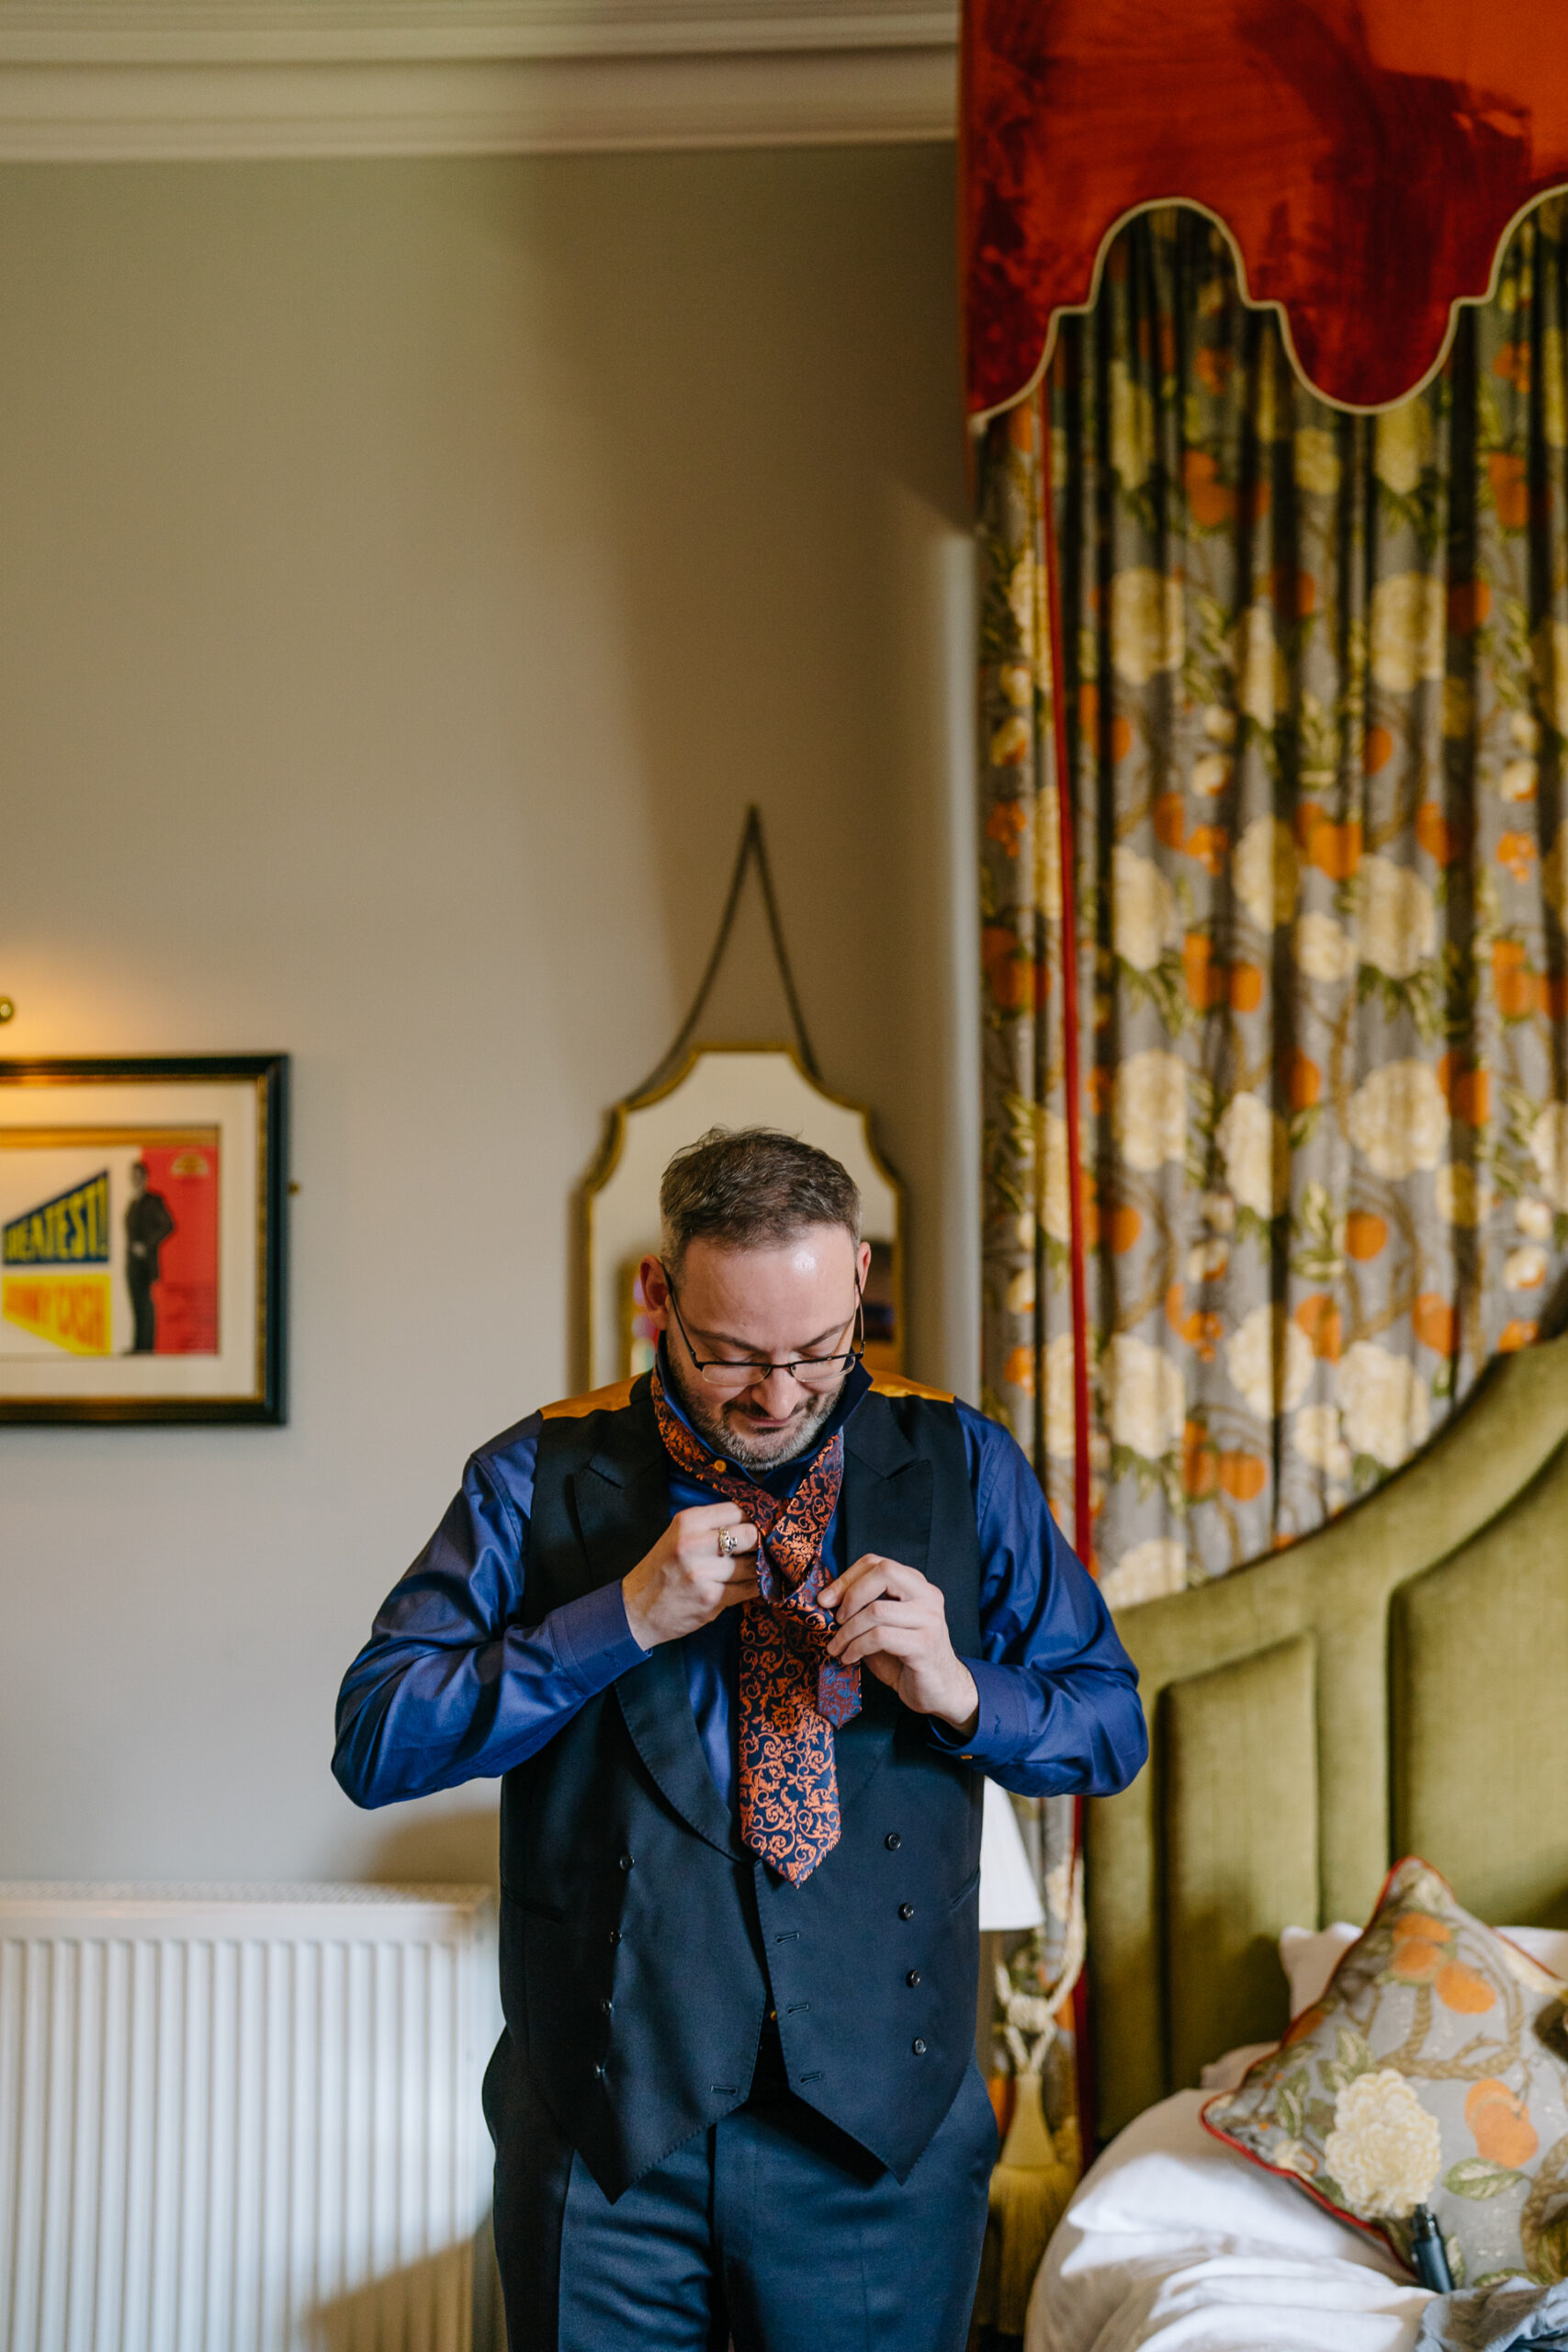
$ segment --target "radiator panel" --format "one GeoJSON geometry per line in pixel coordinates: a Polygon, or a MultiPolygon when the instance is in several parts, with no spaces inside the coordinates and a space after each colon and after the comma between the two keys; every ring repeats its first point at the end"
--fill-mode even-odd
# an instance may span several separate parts
{"type": "Polygon", "coordinates": [[[471,2352],[476,2241],[488,2209],[490,2154],[479,2109],[479,2081],[499,2029],[493,1902],[486,1889],[62,1887],[0,1883],[0,2345],[6,2352],[471,2352]]]}

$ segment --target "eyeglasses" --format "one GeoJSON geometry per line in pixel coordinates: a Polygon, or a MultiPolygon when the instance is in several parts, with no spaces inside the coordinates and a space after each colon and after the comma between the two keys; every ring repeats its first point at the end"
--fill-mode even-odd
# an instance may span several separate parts
{"type": "Polygon", "coordinates": [[[821,1357],[803,1357],[780,1363],[700,1359],[681,1315],[672,1283],[664,1269],[671,1309],[695,1370],[708,1387],[723,1393],[738,1394],[749,1386],[765,1381],[775,1372],[787,1374],[806,1390],[820,1392],[833,1385],[863,1353],[864,1340],[862,1293],[857,1283],[852,1321],[856,1340],[850,1350],[821,1357]]]}

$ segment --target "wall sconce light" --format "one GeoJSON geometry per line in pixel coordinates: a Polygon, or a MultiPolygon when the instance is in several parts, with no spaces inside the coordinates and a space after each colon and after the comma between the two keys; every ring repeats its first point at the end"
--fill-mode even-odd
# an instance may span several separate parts
{"type": "Polygon", "coordinates": [[[14,1002],[8,996],[0,995],[0,1024],[9,1022],[14,1016],[16,1010],[14,1002]]]}

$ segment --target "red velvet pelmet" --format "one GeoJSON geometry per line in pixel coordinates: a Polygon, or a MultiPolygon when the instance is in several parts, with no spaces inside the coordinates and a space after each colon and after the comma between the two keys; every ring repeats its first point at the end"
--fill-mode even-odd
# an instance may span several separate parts
{"type": "Polygon", "coordinates": [[[1446,345],[1455,301],[1485,296],[1500,241],[1519,211],[1546,190],[1568,184],[1568,7],[1536,0],[965,0],[963,189],[968,401],[976,414],[1016,401],[1039,373],[1056,311],[1089,302],[1100,253],[1114,225],[1140,205],[1186,199],[1213,212],[1235,240],[1251,300],[1280,305],[1296,367],[1321,395],[1348,407],[1379,407],[1406,397],[1433,370],[1446,345]]]}

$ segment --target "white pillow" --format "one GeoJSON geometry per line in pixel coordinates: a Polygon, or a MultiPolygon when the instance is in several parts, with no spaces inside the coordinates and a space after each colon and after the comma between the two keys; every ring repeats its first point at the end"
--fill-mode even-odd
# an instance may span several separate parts
{"type": "MultiPolygon", "coordinates": [[[[1341,1957],[1364,1931],[1360,1926],[1340,1921],[1319,1932],[1291,1925],[1282,1931],[1279,1940],[1280,1958],[1290,1985],[1290,2011],[1292,2018],[1320,2000],[1341,1957]]],[[[1508,1926],[1496,1930],[1554,1975],[1568,1979],[1568,1931],[1508,1926]]]]}
{"type": "Polygon", "coordinates": [[[1568,1931],[1509,1926],[1499,1928],[1496,1931],[1540,1965],[1560,1979],[1568,1979],[1568,1931]]]}
{"type": "Polygon", "coordinates": [[[1319,1932],[1288,1925],[1279,1939],[1280,1958],[1290,1987],[1290,2015],[1293,2018],[1320,1999],[1341,1957],[1364,1931],[1359,1925],[1340,1921],[1319,1932]]]}

